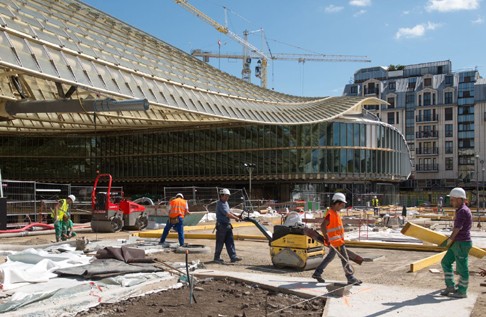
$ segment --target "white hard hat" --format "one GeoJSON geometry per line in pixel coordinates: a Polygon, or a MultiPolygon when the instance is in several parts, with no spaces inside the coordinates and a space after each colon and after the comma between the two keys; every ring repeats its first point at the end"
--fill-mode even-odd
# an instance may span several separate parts
{"type": "Polygon", "coordinates": [[[230,193],[229,189],[225,188],[220,190],[220,195],[230,195],[230,193]]]}
{"type": "Polygon", "coordinates": [[[72,195],[68,195],[68,198],[71,199],[72,202],[74,203],[76,199],[76,197],[75,196],[71,194],[72,195]]]}
{"type": "Polygon", "coordinates": [[[466,195],[465,190],[459,187],[457,187],[452,189],[449,195],[451,197],[466,199],[467,198],[466,195]]]}
{"type": "Polygon", "coordinates": [[[176,196],[177,198],[178,196],[184,199],[184,197],[182,193],[177,193],[176,196]]]}
{"type": "Polygon", "coordinates": [[[372,198],[377,199],[377,196],[376,195],[372,198]]]}
{"type": "Polygon", "coordinates": [[[338,193],[340,192],[333,194],[332,201],[335,202],[339,201],[342,202],[347,203],[345,195],[342,193],[338,193]]]}

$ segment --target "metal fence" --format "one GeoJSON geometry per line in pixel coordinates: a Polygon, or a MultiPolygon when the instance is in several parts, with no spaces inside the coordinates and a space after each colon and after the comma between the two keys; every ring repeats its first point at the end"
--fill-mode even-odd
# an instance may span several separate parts
{"type": "MultiPolygon", "coordinates": [[[[76,200],[71,209],[71,213],[75,216],[77,221],[84,218],[79,215],[88,215],[83,219],[89,222],[89,218],[91,211],[91,198],[92,186],[74,186],[66,184],[47,183],[32,181],[1,180],[3,196],[6,198],[6,207],[7,226],[12,227],[21,226],[33,222],[52,222],[51,213],[59,199],[65,198],[71,194],[76,195],[76,200]]],[[[122,187],[112,187],[112,191],[123,191],[122,187]]],[[[107,187],[98,187],[102,189],[107,187]]]]}

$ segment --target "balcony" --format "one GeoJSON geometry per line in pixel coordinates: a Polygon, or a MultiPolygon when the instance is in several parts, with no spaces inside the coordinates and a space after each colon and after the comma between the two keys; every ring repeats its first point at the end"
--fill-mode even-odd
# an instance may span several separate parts
{"type": "Polygon", "coordinates": [[[439,153],[439,148],[437,147],[428,147],[426,148],[416,148],[415,150],[415,154],[418,155],[438,155],[439,153]]]}
{"type": "Polygon", "coordinates": [[[439,118],[439,115],[437,114],[433,115],[423,115],[421,116],[417,115],[416,118],[416,122],[419,123],[423,123],[438,122],[439,118]]]}
{"type": "Polygon", "coordinates": [[[438,131],[433,130],[431,131],[422,131],[416,132],[416,139],[437,139],[439,134],[438,131]]]}
{"type": "Polygon", "coordinates": [[[419,164],[415,166],[415,171],[418,173],[437,172],[439,171],[439,168],[437,163],[432,163],[434,164],[419,164]]]}

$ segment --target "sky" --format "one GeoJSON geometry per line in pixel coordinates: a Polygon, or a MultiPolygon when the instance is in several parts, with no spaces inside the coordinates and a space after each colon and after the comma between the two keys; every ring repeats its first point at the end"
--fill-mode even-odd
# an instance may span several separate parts
{"type": "MultiPolygon", "coordinates": [[[[486,73],[486,0],[262,0],[187,0],[196,8],[240,37],[245,30],[249,31],[248,41],[268,56],[272,53],[344,55],[366,57],[372,62],[336,62],[281,60],[269,61],[267,82],[267,88],[292,95],[316,97],[342,95],[345,85],[352,82],[354,73],[361,68],[395,65],[405,65],[447,60],[452,62],[453,71],[477,69],[484,78],[486,73]]],[[[172,0],[83,0],[83,2],[155,37],[187,53],[199,49],[217,54],[243,54],[243,46],[232,38],[218,31],[211,25],[172,0]]],[[[210,58],[211,65],[241,79],[242,61],[238,59],[210,58]]],[[[257,60],[252,60],[251,67],[252,71],[251,82],[260,86],[260,80],[253,75],[257,60]]]]}

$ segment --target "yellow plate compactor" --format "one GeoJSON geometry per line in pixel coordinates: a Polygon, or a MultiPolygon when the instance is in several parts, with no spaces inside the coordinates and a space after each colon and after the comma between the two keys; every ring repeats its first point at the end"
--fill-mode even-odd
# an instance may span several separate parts
{"type": "Polygon", "coordinates": [[[248,217],[242,217],[242,220],[251,222],[265,235],[269,242],[271,259],[274,266],[278,268],[292,268],[300,270],[306,270],[315,269],[321,262],[325,253],[323,245],[312,238],[306,235],[302,226],[292,226],[280,225],[274,226],[274,232],[273,234],[255,219],[248,217]]]}

